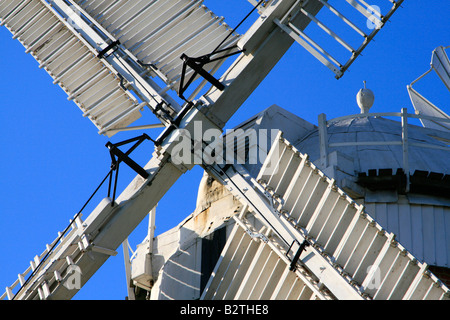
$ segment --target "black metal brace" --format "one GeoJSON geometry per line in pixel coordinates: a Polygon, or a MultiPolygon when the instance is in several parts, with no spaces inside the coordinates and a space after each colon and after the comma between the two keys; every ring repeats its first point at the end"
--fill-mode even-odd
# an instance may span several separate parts
{"type": "Polygon", "coordinates": [[[133,138],[114,144],[109,142],[105,145],[109,149],[112,162],[111,163],[111,171],[109,177],[109,181],[108,196],[109,198],[111,193],[112,177],[112,172],[116,171],[114,187],[113,192],[112,205],[113,207],[116,194],[117,181],[118,181],[119,166],[121,162],[125,162],[128,166],[145,179],[149,178],[149,174],[139,165],[133,160],[129,156],[143,141],[148,140],[156,142],[147,135],[145,133],[140,136],[133,138]],[[126,152],[122,152],[118,147],[128,144],[133,142],[137,142],[126,152]]]}
{"type": "MultiPolygon", "coordinates": [[[[295,271],[297,267],[298,266],[296,266],[301,254],[306,248],[306,247],[310,245],[310,243],[306,240],[305,240],[300,244],[299,248],[291,261],[290,267],[289,270],[291,271],[295,271]]],[[[287,255],[290,251],[295,242],[300,243],[296,240],[294,240],[290,246],[286,254],[287,255]]]]}
{"type": "Polygon", "coordinates": [[[105,57],[107,52],[112,49],[117,50],[119,45],[120,45],[120,41],[118,39],[110,44],[104,49],[97,54],[97,58],[99,58],[100,59],[105,57]]]}
{"type": "Polygon", "coordinates": [[[227,54],[221,56],[213,59],[210,57],[216,54],[231,50],[237,46],[232,47],[223,49],[215,51],[212,53],[195,58],[189,57],[185,54],[180,57],[183,61],[180,83],[179,84],[178,96],[183,99],[186,100],[183,94],[195,79],[198,74],[218,89],[222,91],[226,88],[219,80],[214,77],[203,68],[206,64],[217,61],[236,54],[243,52],[245,50],[240,50],[227,54]],[[185,84],[185,80],[186,70],[189,66],[194,72],[189,79],[185,84]]]}

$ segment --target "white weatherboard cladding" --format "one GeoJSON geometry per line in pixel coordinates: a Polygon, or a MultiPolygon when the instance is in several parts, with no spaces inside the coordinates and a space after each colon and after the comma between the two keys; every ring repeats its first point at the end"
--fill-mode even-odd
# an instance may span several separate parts
{"type": "Polygon", "coordinates": [[[450,207],[446,206],[429,205],[409,203],[406,199],[400,199],[400,201],[391,203],[375,202],[370,203],[366,202],[366,209],[377,221],[382,226],[391,232],[395,234],[397,239],[418,259],[425,262],[430,265],[434,265],[446,267],[450,267],[450,207]]]}
{"type": "MultiPolygon", "coordinates": [[[[230,34],[231,30],[222,20],[202,5],[202,1],[182,0],[124,0],[120,1],[102,0],[75,0],[79,5],[104,28],[113,36],[141,62],[145,64],[151,64],[159,70],[165,77],[164,81],[173,88],[180,80],[183,61],[180,57],[183,53],[190,57],[198,57],[210,53],[230,34]]],[[[222,45],[220,49],[229,47],[236,43],[238,35],[234,34],[222,45]]],[[[224,61],[223,60],[205,65],[205,70],[217,69],[224,61]]],[[[187,77],[193,71],[188,68],[187,77]]]]}
{"type": "Polygon", "coordinates": [[[39,0],[26,0],[22,1],[8,0],[1,0],[0,5],[0,20],[23,45],[26,49],[54,79],[54,83],[59,85],[80,108],[84,113],[99,129],[125,127],[140,117],[139,106],[136,100],[126,91],[120,87],[120,79],[95,56],[95,50],[79,37],[76,32],[53,10],[47,2],[39,0]]]}

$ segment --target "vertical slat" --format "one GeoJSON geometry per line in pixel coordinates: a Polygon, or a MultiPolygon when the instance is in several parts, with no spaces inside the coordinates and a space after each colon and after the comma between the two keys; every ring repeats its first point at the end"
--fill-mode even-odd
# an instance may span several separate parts
{"type": "Polygon", "coordinates": [[[287,280],[291,275],[292,277],[292,272],[287,268],[285,268],[276,287],[275,288],[272,293],[270,300],[282,300],[284,299],[286,295],[285,290],[286,292],[286,286],[284,285],[287,280]]]}
{"type": "MultiPolygon", "coordinates": [[[[410,284],[413,280],[420,270],[415,261],[409,261],[401,274],[399,275],[397,280],[392,291],[388,297],[389,300],[399,300],[403,298],[408,289],[410,284]]],[[[406,256],[405,259],[409,259],[406,256]]]]}
{"type": "Polygon", "coordinates": [[[259,283],[261,275],[263,272],[265,264],[269,261],[268,257],[270,252],[266,247],[263,242],[260,242],[259,248],[255,254],[254,258],[249,260],[252,260],[247,272],[243,280],[241,285],[234,298],[236,300],[243,300],[247,299],[251,295],[254,290],[255,286],[259,283]]]}
{"type": "Polygon", "coordinates": [[[400,250],[396,250],[396,256],[379,288],[374,296],[374,300],[384,300],[388,299],[391,293],[394,289],[396,283],[399,276],[404,270],[408,265],[407,261],[400,250]]]}
{"type": "Polygon", "coordinates": [[[317,242],[321,244],[325,248],[327,252],[331,252],[328,248],[328,244],[333,234],[333,232],[341,220],[346,208],[350,205],[347,201],[343,199],[342,195],[338,194],[339,198],[331,209],[326,218],[323,222],[322,226],[318,232],[316,238],[317,242]]]}
{"type": "Polygon", "coordinates": [[[281,195],[282,200],[283,198],[284,203],[282,206],[283,209],[291,213],[294,206],[300,194],[303,187],[307,180],[307,174],[305,173],[309,168],[305,166],[305,162],[307,161],[306,157],[303,157],[300,164],[297,169],[293,176],[292,180],[289,185],[284,195],[281,195]]]}
{"type": "Polygon", "coordinates": [[[227,285],[224,278],[227,273],[227,269],[232,268],[232,263],[237,252],[237,249],[243,244],[244,238],[244,234],[240,228],[236,225],[233,229],[230,235],[229,239],[233,239],[233,241],[228,240],[223,250],[223,253],[216,265],[212,273],[214,276],[209,279],[202,298],[207,300],[214,299],[220,299],[220,297],[217,297],[217,292],[222,284],[227,285]]]}
{"type": "Polygon", "coordinates": [[[299,210],[299,217],[297,220],[297,224],[301,226],[306,226],[308,223],[313,213],[315,208],[319,202],[323,193],[326,189],[328,185],[318,173],[315,168],[313,169],[307,183],[306,187],[302,191],[302,193],[298,202],[293,210],[295,211],[299,210]],[[311,183],[308,182],[311,181],[311,183]]]}
{"type": "Polygon", "coordinates": [[[223,299],[233,299],[236,294],[241,286],[247,284],[243,281],[245,277],[249,270],[249,267],[253,260],[255,256],[259,246],[258,242],[252,241],[249,236],[245,236],[249,242],[245,247],[240,248],[243,253],[239,258],[239,264],[235,266],[234,270],[230,270],[229,272],[232,278],[229,280],[229,284],[227,288],[223,293],[223,299]]]}
{"type": "Polygon", "coordinates": [[[345,232],[336,250],[333,254],[338,264],[344,265],[347,261],[351,252],[355,245],[355,243],[360,237],[364,230],[367,225],[367,221],[361,217],[362,212],[362,208],[360,207],[354,216],[352,221],[345,232]]]}
{"type": "Polygon", "coordinates": [[[283,271],[286,267],[286,266],[285,262],[278,258],[274,258],[276,262],[275,261],[275,265],[268,273],[269,276],[264,284],[264,286],[261,290],[261,294],[257,299],[261,300],[265,300],[269,299],[276,285],[281,277],[283,271]]]}
{"type": "Polygon", "coordinates": [[[354,280],[363,285],[364,280],[368,274],[370,267],[374,265],[376,260],[381,252],[388,239],[383,233],[377,230],[375,236],[372,240],[370,244],[365,251],[361,256],[358,266],[353,275],[354,280]]]}
{"type": "Polygon", "coordinates": [[[328,253],[334,255],[334,254],[346,231],[353,218],[357,214],[357,209],[351,204],[347,204],[341,214],[337,220],[337,222],[334,227],[328,240],[324,245],[328,253]]]}
{"type": "Polygon", "coordinates": [[[339,200],[339,195],[334,189],[334,185],[328,185],[328,186],[322,196],[322,198],[318,204],[313,215],[310,220],[306,228],[310,235],[317,239],[319,232],[323,227],[326,220],[332,213],[332,211],[336,204],[339,200]]]}

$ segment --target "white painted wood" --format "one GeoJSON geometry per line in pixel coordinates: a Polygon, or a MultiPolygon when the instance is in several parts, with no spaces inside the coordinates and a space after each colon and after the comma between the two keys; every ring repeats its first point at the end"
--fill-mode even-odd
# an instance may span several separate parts
{"type": "Polygon", "coordinates": [[[9,12],[11,2],[6,1],[0,4],[0,19],[11,32],[16,37],[41,65],[54,79],[54,83],[59,85],[80,108],[84,112],[90,111],[88,116],[100,130],[111,125],[115,126],[119,125],[126,126],[140,117],[136,99],[120,87],[120,79],[98,59],[94,55],[94,50],[81,40],[76,32],[47,2],[39,0],[24,1],[13,11],[9,12]],[[99,101],[99,97],[115,95],[114,108],[109,100],[99,101]],[[90,98],[96,96],[95,100],[90,98]]]}

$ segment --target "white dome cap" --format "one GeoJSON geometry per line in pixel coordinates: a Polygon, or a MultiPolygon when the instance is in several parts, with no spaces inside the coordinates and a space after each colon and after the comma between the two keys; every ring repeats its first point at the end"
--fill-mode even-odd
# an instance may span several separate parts
{"type": "Polygon", "coordinates": [[[368,113],[370,109],[373,105],[375,99],[374,94],[371,90],[366,88],[366,81],[364,81],[364,88],[360,90],[357,94],[356,98],[357,102],[358,105],[361,110],[361,113],[368,113]]]}

